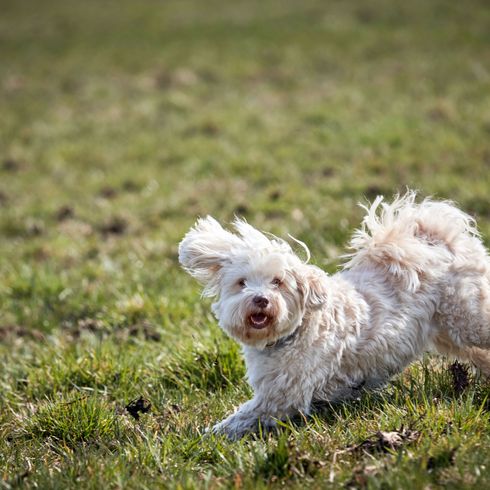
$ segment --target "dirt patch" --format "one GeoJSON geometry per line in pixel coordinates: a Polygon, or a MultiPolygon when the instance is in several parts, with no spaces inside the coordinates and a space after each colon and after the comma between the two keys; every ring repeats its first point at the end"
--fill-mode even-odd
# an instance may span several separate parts
{"type": "Polygon", "coordinates": [[[134,181],[127,179],[129,180],[125,180],[122,184],[122,190],[126,192],[132,193],[133,192],[137,192],[141,190],[141,185],[134,181]]]}
{"type": "Polygon", "coordinates": [[[109,186],[105,186],[100,189],[100,190],[98,194],[100,197],[107,199],[114,199],[117,195],[117,190],[113,187],[109,186]]]}
{"type": "Polygon", "coordinates": [[[5,341],[11,339],[24,338],[39,341],[44,339],[44,335],[40,331],[33,329],[14,324],[9,324],[5,325],[0,325],[0,341],[5,341]]]}
{"type": "Polygon", "coordinates": [[[7,204],[8,203],[8,199],[7,194],[2,191],[0,191],[0,206],[3,206],[7,204]]]}
{"type": "Polygon", "coordinates": [[[95,318],[87,317],[78,320],[75,324],[67,321],[64,325],[65,330],[76,340],[85,332],[99,336],[104,338],[113,335],[117,338],[122,340],[126,340],[131,337],[141,337],[149,341],[153,341],[157,342],[161,340],[161,335],[154,324],[146,320],[129,325],[121,325],[111,326],[102,320],[95,318]]]}
{"type": "Polygon", "coordinates": [[[44,233],[45,227],[44,222],[41,221],[36,219],[28,219],[25,224],[25,232],[26,236],[31,237],[36,237],[41,235],[44,233]]]}
{"type": "Polygon", "coordinates": [[[11,158],[6,158],[2,163],[1,167],[3,171],[13,173],[17,172],[23,169],[25,165],[22,161],[11,158]]]}
{"type": "Polygon", "coordinates": [[[104,235],[119,235],[123,234],[127,231],[128,225],[127,221],[120,217],[113,217],[98,227],[99,231],[104,235]]]}
{"type": "Polygon", "coordinates": [[[459,396],[463,393],[470,384],[469,379],[469,372],[467,366],[456,361],[448,368],[452,376],[453,386],[456,395],[459,396]]]}
{"type": "Polygon", "coordinates": [[[239,216],[247,214],[249,211],[249,207],[245,204],[240,204],[235,207],[234,212],[235,215],[239,216]]]}
{"type": "Polygon", "coordinates": [[[64,205],[59,208],[55,213],[55,217],[58,222],[66,221],[66,220],[74,218],[75,214],[74,209],[68,205],[64,205]]]}
{"type": "Polygon", "coordinates": [[[197,135],[201,135],[207,137],[214,137],[220,134],[220,130],[219,126],[215,123],[211,121],[207,121],[197,126],[193,126],[187,129],[183,132],[183,136],[187,137],[191,137],[197,135]]]}
{"type": "Polygon", "coordinates": [[[440,452],[435,455],[428,458],[426,468],[428,472],[431,472],[451,466],[453,466],[455,462],[455,457],[458,447],[453,447],[453,448],[446,450],[440,452]]]}
{"type": "Polygon", "coordinates": [[[274,190],[270,192],[269,195],[270,200],[275,201],[279,200],[282,196],[282,194],[280,190],[274,190]]]}
{"type": "Polygon", "coordinates": [[[161,335],[156,329],[154,325],[147,321],[144,321],[139,323],[134,324],[127,328],[128,335],[133,337],[136,336],[143,336],[146,340],[157,341],[157,342],[161,340],[161,335]]]}
{"type": "Polygon", "coordinates": [[[78,338],[83,332],[87,332],[101,335],[110,333],[110,328],[102,321],[98,319],[90,318],[83,318],[78,321],[76,327],[71,332],[78,338]]]}
{"type": "Polygon", "coordinates": [[[364,194],[369,201],[372,201],[377,197],[381,195],[386,195],[391,193],[391,191],[389,192],[385,189],[375,184],[371,185],[370,185],[364,190],[364,194]]]}
{"type": "Polygon", "coordinates": [[[323,177],[333,177],[335,174],[335,169],[331,167],[324,167],[321,172],[323,177]]]}

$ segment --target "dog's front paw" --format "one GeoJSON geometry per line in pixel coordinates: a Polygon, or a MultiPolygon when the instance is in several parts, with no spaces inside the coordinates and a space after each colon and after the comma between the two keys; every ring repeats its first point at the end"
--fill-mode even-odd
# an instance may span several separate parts
{"type": "Polygon", "coordinates": [[[237,413],[216,424],[212,429],[212,433],[225,435],[232,440],[237,440],[249,433],[258,431],[259,427],[266,430],[270,430],[276,426],[276,422],[270,418],[262,418],[260,419],[252,415],[245,415],[237,413]]]}
{"type": "Polygon", "coordinates": [[[256,424],[256,420],[250,423],[246,423],[242,420],[237,420],[237,418],[232,416],[228,418],[213,426],[212,431],[215,434],[219,434],[227,436],[231,440],[237,440],[241,438],[248,433],[253,431],[256,424]]]}

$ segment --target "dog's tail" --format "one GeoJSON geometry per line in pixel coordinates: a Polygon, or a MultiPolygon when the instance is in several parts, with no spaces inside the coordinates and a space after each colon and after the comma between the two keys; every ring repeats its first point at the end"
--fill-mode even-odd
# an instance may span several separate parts
{"type": "Polygon", "coordinates": [[[350,243],[351,253],[345,256],[348,260],[343,267],[349,269],[376,264],[384,268],[386,272],[402,281],[404,287],[413,292],[419,289],[421,274],[430,275],[447,269],[447,265],[476,252],[486,254],[479,238],[474,219],[457,208],[450,201],[434,201],[428,198],[419,203],[415,202],[416,192],[408,191],[404,196],[397,195],[391,204],[383,202],[383,197],[379,195],[370,206],[361,206],[367,211],[361,226],[354,234],[350,243]]]}

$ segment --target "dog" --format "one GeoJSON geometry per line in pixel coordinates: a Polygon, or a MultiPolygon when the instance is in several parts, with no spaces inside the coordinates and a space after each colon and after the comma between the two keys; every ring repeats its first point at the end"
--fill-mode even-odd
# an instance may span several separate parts
{"type": "Polygon", "coordinates": [[[233,224],[235,233],[226,230],[212,217],[200,218],[179,244],[179,260],[183,267],[204,286],[203,295],[217,298],[211,309],[223,330],[243,346],[248,380],[254,391],[254,396],[231,415],[213,427],[213,431],[235,439],[259,427],[272,428],[277,422],[301,413],[308,415],[314,402],[334,402],[359,396],[360,390],[380,387],[426,351],[432,351],[473,363],[485,375],[490,375],[490,313],[490,262],[473,219],[450,202],[426,199],[417,204],[415,191],[408,191],[387,204],[380,195],[371,205],[364,206],[366,213],[361,226],[353,235],[341,270],[332,276],[310,263],[307,246],[295,239],[305,250],[307,259],[302,261],[285,240],[258,231],[244,220],[236,219],[233,224]]]}

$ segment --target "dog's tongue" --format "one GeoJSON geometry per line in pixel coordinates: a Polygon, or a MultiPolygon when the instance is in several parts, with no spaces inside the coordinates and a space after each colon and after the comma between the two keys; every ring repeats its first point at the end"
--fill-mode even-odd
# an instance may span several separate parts
{"type": "Polygon", "coordinates": [[[266,315],[262,313],[254,313],[256,314],[252,314],[250,318],[252,323],[255,328],[261,328],[265,326],[267,319],[267,315],[266,315]]]}

